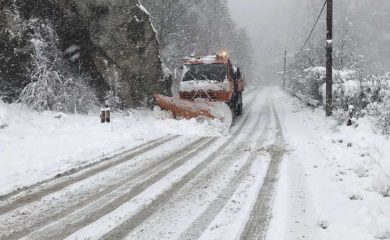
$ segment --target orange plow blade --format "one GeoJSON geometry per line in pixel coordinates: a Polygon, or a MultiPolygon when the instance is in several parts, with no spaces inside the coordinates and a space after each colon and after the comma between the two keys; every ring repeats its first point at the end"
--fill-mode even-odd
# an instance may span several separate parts
{"type": "Polygon", "coordinates": [[[182,118],[187,119],[204,117],[210,119],[217,119],[227,124],[231,125],[233,118],[231,110],[227,104],[223,102],[192,101],[185,100],[177,98],[169,97],[156,94],[155,93],[154,97],[156,105],[159,106],[162,110],[171,112],[175,118],[182,118]]]}

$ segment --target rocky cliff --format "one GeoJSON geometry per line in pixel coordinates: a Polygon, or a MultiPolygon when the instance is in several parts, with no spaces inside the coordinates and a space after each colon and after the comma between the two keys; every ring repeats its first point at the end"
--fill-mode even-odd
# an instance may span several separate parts
{"type": "Polygon", "coordinates": [[[166,72],[160,58],[158,41],[147,12],[136,0],[1,0],[0,7],[0,93],[5,101],[13,101],[18,98],[25,87],[35,81],[39,81],[36,75],[42,75],[43,71],[56,71],[56,74],[47,74],[48,78],[45,83],[56,77],[60,83],[62,75],[68,79],[82,78],[87,85],[94,89],[101,102],[110,97],[119,97],[124,107],[134,107],[151,103],[151,97],[154,92],[170,94],[171,78],[166,72]],[[45,58],[46,67],[42,67],[39,60],[45,58]]]}

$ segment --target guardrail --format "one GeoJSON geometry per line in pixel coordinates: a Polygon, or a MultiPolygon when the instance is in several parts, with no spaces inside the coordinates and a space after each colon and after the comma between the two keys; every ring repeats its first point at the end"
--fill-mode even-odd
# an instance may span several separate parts
{"type": "Polygon", "coordinates": [[[290,89],[286,88],[284,90],[288,92],[292,95],[296,97],[306,104],[313,107],[318,107],[320,105],[320,101],[318,100],[313,99],[299,92],[294,92],[290,89]]]}

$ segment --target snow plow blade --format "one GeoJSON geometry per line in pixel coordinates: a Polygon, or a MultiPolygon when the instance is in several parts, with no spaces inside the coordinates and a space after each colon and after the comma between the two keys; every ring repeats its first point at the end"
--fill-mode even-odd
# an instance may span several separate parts
{"type": "Polygon", "coordinates": [[[154,97],[156,105],[160,107],[162,110],[171,112],[175,118],[182,118],[186,119],[197,118],[217,119],[229,126],[231,126],[233,120],[232,111],[226,103],[222,102],[211,102],[198,100],[191,101],[170,97],[155,94],[154,97]]]}

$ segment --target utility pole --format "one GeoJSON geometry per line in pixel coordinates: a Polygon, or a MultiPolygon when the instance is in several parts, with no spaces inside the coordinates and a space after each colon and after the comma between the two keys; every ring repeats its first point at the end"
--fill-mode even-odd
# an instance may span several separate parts
{"type": "Polygon", "coordinates": [[[283,88],[285,88],[286,84],[286,70],[287,56],[287,51],[285,51],[284,56],[284,65],[283,80],[283,88]]]}
{"type": "Polygon", "coordinates": [[[331,116],[333,111],[333,98],[332,94],[333,72],[333,19],[333,0],[327,0],[327,31],[326,52],[326,116],[331,116]]]}

